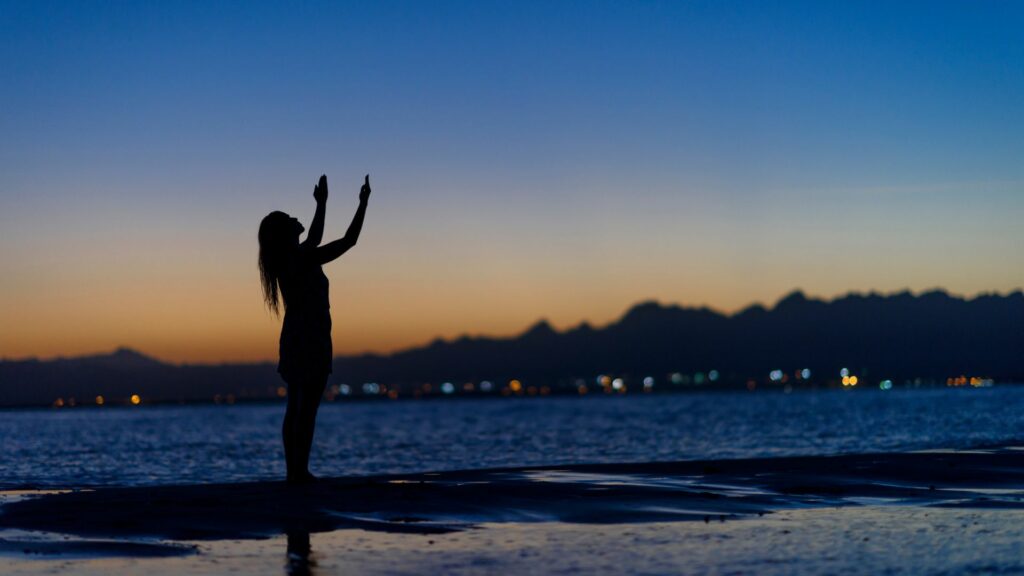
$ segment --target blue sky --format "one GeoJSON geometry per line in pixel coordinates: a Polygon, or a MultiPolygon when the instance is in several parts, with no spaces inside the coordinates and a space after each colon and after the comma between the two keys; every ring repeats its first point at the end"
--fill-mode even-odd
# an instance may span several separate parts
{"type": "Polygon", "coordinates": [[[313,182],[324,171],[332,182],[327,236],[345,231],[362,175],[370,172],[376,189],[362,244],[329,272],[339,351],[387,350],[461,332],[510,334],[545,316],[557,326],[609,321],[644,297],[733,310],[755,301],[770,303],[794,287],[825,297],[856,290],[945,287],[961,294],[1021,287],[1024,197],[1024,4],[1006,2],[803,3],[655,2],[92,3],[1,2],[0,10],[0,224],[5,232],[0,248],[0,312],[14,321],[0,336],[0,356],[69,354],[127,343],[173,359],[202,361],[273,356],[277,324],[260,309],[254,263],[256,224],[268,210],[283,209],[308,222],[313,182]]]}

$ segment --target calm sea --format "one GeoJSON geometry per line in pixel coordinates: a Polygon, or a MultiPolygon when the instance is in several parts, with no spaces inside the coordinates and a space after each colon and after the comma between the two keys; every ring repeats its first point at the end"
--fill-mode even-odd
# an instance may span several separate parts
{"type": "MultiPolygon", "coordinates": [[[[326,476],[571,463],[626,462],[969,447],[979,445],[1024,442],[1024,386],[999,386],[991,388],[872,391],[810,391],[790,393],[701,393],[647,396],[461,399],[441,401],[355,402],[325,404],[321,410],[311,469],[326,476]]],[[[16,410],[0,411],[0,488],[220,482],[277,479],[284,473],[279,434],[284,404],[16,410]]]]}

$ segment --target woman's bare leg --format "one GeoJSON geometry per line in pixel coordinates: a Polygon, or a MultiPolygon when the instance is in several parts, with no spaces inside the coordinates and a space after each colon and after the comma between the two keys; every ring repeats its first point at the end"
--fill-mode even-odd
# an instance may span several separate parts
{"type": "Polygon", "coordinates": [[[289,480],[296,480],[297,460],[300,453],[302,444],[301,439],[302,430],[301,425],[301,416],[302,382],[292,382],[288,384],[287,405],[282,428],[282,434],[286,463],[287,476],[289,480]]]}
{"type": "Polygon", "coordinates": [[[315,431],[315,424],[318,411],[327,382],[327,375],[319,378],[314,378],[304,383],[302,395],[300,399],[299,412],[298,438],[297,443],[298,453],[295,461],[296,473],[305,478],[313,478],[312,474],[308,470],[308,464],[315,431]]]}

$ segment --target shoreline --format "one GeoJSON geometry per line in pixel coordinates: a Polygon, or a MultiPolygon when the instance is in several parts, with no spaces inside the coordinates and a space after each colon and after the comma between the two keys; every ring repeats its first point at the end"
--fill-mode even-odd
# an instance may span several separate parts
{"type": "Polygon", "coordinates": [[[977,449],[719,460],[525,467],[330,478],[306,486],[290,486],[280,481],[0,492],[0,566],[11,575],[139,573],[155,576],[185,573],[364,573],[368,574],[613,573],[723,573],[789,574],[910,572],[1012,572],[1024,569],[1018,561],[1019,542],[1024,540],[1024,447],[1005,445],[977,449]]]}
{"type": "Polygon", "coordinates": [[[595,524],[723,520],[765,515],[785,509],[854,506],[869,500],[888,504],[939,507],[1024,509],[1024,447],[1001,446],[966,450],[934,450],[914,452],[693,461],[502,468],[320,479],[309,485],[291,486],[282,481],[46,490],[1,491],[0,530],[28,530],[84,537],[202,540],[264,538],[297,529],[313,532],[354,529],[399,533],[440,533],[472,529],[478,524],[510,522],[551,522],[595,524]]]}

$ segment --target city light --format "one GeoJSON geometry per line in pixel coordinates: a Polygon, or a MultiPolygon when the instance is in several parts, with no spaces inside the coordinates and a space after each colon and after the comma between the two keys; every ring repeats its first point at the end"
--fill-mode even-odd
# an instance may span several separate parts
{"type": "MultiPolygon", "coordinates": [[[[669,372],[634,376],[605,373],[593,377],[560,379],[556,382],[529,384],[513,377],[504,385],[487,380],[474,381],[445,381],[437,384],[394,382],[388,384],[369,382],[351,386],[345,383],[328,385],[324,393],[324,401],[333,402],[340,396],[353,396],[366,398],[383,397],[394,400],[401,398],[424,398],[432,395],[450,397],[479,394],[510,396],[586,395],[593,392],[615,395],[634,393],[676,392],[686,390],[664,385],[677,383],[684,386],[722,384],[724,371],[714,369],[703,372],[669,372]]],[[[793,392],[810,386],[811,368],[797,368],[788,370],[773,369],[768,372],[767,379],[748,376],[730,372],[729,384],[744,385],[749,392],[767,384],[780,391],[793,392]]],[[[842,389],[852,389],[864,384],[886,391],[895,389],[895,380],[885,378],[864,380],[865,376],[852,374],[850,369],[844,367],[839,372],[844,375],[841,379],[842,389]]],[[[961,374],[943,380],[948,387],[982,388],[994,386],[992,378],[961,374]]],[[[55,408],[73,408],[80,405],[105,406],[110,399],[102,395],[95,395],[83,401],[69,396],[57,397],[49,404],[55,408]]],[[[251,396],[222,392],[205,399],[215,404],[232,404],[245,401],[251,396]]],[[[290,393],[286,385],[276,385],[263,390],[272,397],[286,398],[290,393]]],[[[906,386],[915,388],[925,385],[942,385],[943,379],[937,382],[917,379],[906,379],[906,386]]],[[[137,406],[142,404],[142,391],[114,403],[137,406]]],[[[148,396],[147,404],[158,404],[174,399],[148,396]]],[[[823,384],[833,386],[838,383],[834,380],[826,380],[823,384]]]]}
{"type": "Polygon", "coordinates": [[[985,387],[985,388],[993,386],[994,382],[992,379],[988,378],[973,376],[969,377],[965,375],[959,375],[961,376],[948,378],[945,384],[949,387],[954,387],[969,386],[977,388],[980,387],[985,387]]]}

